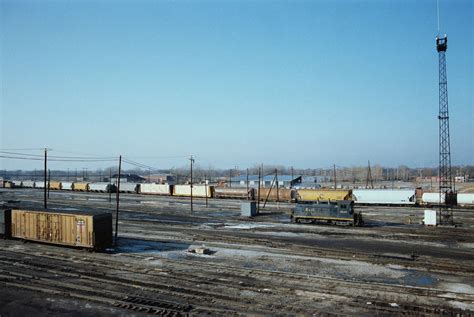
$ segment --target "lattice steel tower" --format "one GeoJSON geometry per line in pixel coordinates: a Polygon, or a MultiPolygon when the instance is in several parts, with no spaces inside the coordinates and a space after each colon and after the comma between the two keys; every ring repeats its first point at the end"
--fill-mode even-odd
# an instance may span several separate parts
{"type": "Polygon", "coordinates": [[[439,181],[440,203],[439,219],[441,224],[453,224],[453,219],[452,212],[450,208],[451,200],[450,198],[453,191],[453,186],[451,168],[450,140],[449,127],[448,94],[447,86],[446,63],[447,37],[445,34],[444,38],[436,37],[436,45],[439,56],[439,131],[439,181]],[[444,196],[445,204],[441,204],[442,200],[442,196],[444,196]]]}

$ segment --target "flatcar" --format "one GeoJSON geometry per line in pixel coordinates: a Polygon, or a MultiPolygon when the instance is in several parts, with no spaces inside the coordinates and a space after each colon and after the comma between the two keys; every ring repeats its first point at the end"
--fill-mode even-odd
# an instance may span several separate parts
{"type": "Polygon", "coordinates": [[[292,222],[298,223],[305,222],[312,222],[310,223],[322,222],[330,224],[349,224],[355,226],[362,226],[363,224],[362,214],[354,210],[354,202],[351,200],[344,200],[340,201],[328,201],[324,202],[320,201],[308,203],[297,203],[290,216],[292,222]]]}

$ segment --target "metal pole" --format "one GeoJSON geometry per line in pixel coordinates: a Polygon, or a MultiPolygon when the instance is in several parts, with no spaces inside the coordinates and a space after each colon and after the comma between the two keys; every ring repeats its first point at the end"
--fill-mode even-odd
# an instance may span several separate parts
{"type": "Polygon", "coordinates": [[[334,163],[333,167],[334,177],[334,188],[337,189],[337,185],[336,174],[336,168],[334,163]]]}
{"type": "Polygon", "coordinates": [[[47,148],[45,148],[44,153],[44,209],[47,209],[47,148]]]}
{"type": "MultiPolygon", "coordinates": [[[[112,186],[111,180],[112,176],[112,172],[110,167],[109,169],[109,184],[111,184],[112,186]]],[[[109,190],[109,202],[110,204],[112,200],[111,196],[112,198],[112,192],[113,191],[109,190]]]]}
{"type": "Polygon", "coordinates": [[[248,167],[246,170],[246,179],[247,195],[247,199],[250,199],[249,190],[249,176],[248,167]]]}
{"type": "Polygon", "coordinates": [[[232,169],[230,169],[229,172],[229,187],[233,186],[232,185],[232,169]]]}
{"type": "Polygon", "coordinates": [[[275,171],[276,184],[277,194],[277,202],[279,202],[279,190],[278,177],[278,173],[276,168],[275,171]]]}
{"type": "Polygon", "coordinates": [[[50,194],[50,180],[51,176],[50,169],[48,169],[48,185],[47,196],[49,200],[50,194]]]}
{"type": "Polygon", "coordinates": [[[114,244],[117,245],[118,231],[118,224],[119,208],[119,204],[120,188],[120,184],[121,166],[122,157],[120,154],[119,158],[119,162],[118,177],[117,185],[116,202],[116,216],[115,231],[115,235],[114,244]]]}
{"type": "Polygon", "coordinates": [[[190,194],[191,212],[193,212],[193,164],[194,160],[192,156],[190,158],[190,194]]]}
{"type": "Polygon", "coordinates": [[[259,166],[258,175],[258,185],[257,202],[257,214],[259,214],[260,208],[260,202],[261,186],[261,170],[259,166]]]}
{"type": "Polygon", "coordinates": [[[205,195],[206,207],[208,207],[208,202],[207,187],[207,181],[206,174],[204,175],[205,191],[205,195]]]}

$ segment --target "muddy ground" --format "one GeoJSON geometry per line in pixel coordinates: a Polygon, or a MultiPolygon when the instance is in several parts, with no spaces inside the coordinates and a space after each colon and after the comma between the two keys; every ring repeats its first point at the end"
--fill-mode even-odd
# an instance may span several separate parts
{"type": "MultiPolygon", "coordinates": [[[[420,224],[424,208],[375,206],[361,208],[366,226],[359,228],[353,227],[290,223],[288,214],[293,205],[286,203],[273,203],[266,206],[261,215],[252,219],[240,217],[240,201],[209,199],[207,208],[204,199],[195,199],[194,213],[190,213],[189,200],[185,198],[128,195],[121,195],[118,245],[101,253],[16,240],[0,240],[0,316],[57,316],[136,315],[154,314],[174,316],[189,315],[366,315],[474,315],[474,209],[454,209],[456,228],[425,227],[420,224]],[[212,254],[200,255],[188,251],[203,246],[210,249],[212,254]]],[[[115,200],[109,201],[109,194],[75,193],[51,191],[49,207],[53,209],[115,211],[115,200]]],[[[7,205],[26,207],[42,207],[42,192],[31,189],[1,189],[0,200],[7,205]]]]}

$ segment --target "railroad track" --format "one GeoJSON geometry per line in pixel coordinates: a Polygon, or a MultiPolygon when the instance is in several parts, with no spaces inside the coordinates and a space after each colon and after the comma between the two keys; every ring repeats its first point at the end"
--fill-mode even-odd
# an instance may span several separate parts
{"type": "MultiPolygon", "coordinates": [[[[281,254],[353,260],[355,255],[356,259],[379,264],[390,264],[397,260],[395,263],[400,263],[407,267],[417,268],[422,267],[431,272],[448,273],[456,272],[462,275],[471,276],[474,272],[474,262],[463,261],[462,266],[458,261],[447,258],[432,258],[428,256],[418,257],[394,257],[386,256],[377,252],[365,252],[358,249],[353,250],[349,249],[334,249],[329,246],[325,248],[311,245],[311,240],[291,241],[290,243],[284,238],[272,236],[267,236],[252,232],[199,229],[185,227],[173,226],[172,229],[166,226],[153,225],[153,231],[160,232],[160,236],[165,237],[167,234],[173,238],[179,237],[180,242],[199,243],[205,243],[210,246],[215,242],[215,247],[224,244],[254,246],[258,247],[263,246],[275,250],[281,254]]],[[[138,237],[146,239],[143,228],[147,228],[147,223],[139,220],[129,220],[121,226],[123,231],[129,238],[138,237]]],[[[470,259],[473,255],[471,251],[454,251],[458,258],[470,259]]]]}
{"type": "MultiPolygon", "coordinates": [[[[12,286],[34,286],[57,292],[68,292],[69,296],[107,303],[118,307],[140,311],[155,313],[160,311],[170,315],[212,313],[212,315],[239,313],[235,311],[216,310],[209,307],[200,308],[191,303],[213,300],[212,304],[217,306],[218,302],[227,307],[252,306],[240,311],[250,312],[257,307],[261,307],[261,314],[268,313],[271,308],[268,303],[278,303],[285,294],[291,295],[295,290],[300,294],[308,294],[323,297],[346,297],[351,300],[344,304],[357,309],[387,314],[394,314],[412,312],[418,315],[449,314],[466,314],[465,311],[439,306],[421,305],[416,303],[430,301],[434,298],[445,300],[458,300],[463,297],[467,301],[474,299],[464,294],[453,294],[450,298],[444,290],[438,290],[371,283],[354,282],[302,274],[232,267],[227,265],[211,264],[197,262],[192,264],[193,271],[185,262],[165,260],[173,270],[164,275],[159,271],[142,272],[143,268],[139,266],[120,268],[124,272],[137,274],[148,281],[116,276],[107,274],[111,270],[117,269],[117,264],[107,260],[95,258],[93,268],[86,271],[75,267],[84,267],[90,260],[78,260],[62,253],[41,255],[41,261],[21,260],[21,266],[12,264],[18,262],[18,255],[30,257],[31,253],[13,252],[7,251],[6,256],[0,257],[0,265],[4,268],[0,272],[0,281],[12,286]],[[181,285],[206,285],[208,289],[221,288],[227,292],[253,291],[265,301],[252,301],[244,304],[232,296],[225,298],[212,294],[201,295],[188,288],[179,292],[164,291],[174,298],[180,298],[188,304],[172,302],[168,300],[156,300],[156,292],[163,292],[163,285],[181,285]],[[134,285],[132,293],[137,293],[136,288],[142,293],[146,292],[153,295],[132,295],[114,292],[91,292],[98,285],[106,285],[118,288],[134,285]],[[70,283],[58,282],[57,275],[71,277],[80,278],[80,287],[89,287],[78,292],[78,282],[70,283]],[[410,297],[407,303],[394,307],[390,305],[389,298],[410,297]],[[7,272],[21,278],[5,280],[4,267],[15,267],[7,272]],[[68,264],[67,273],[57,269],[58,263],[66,261],[75,265],[68,264]],[[55,274],[55,279],[50,281],[44,276],[38,276],[38,271],[55,274]],[[350,294],[352,289],[358,289],[359,295],[350,294]],[[271,290],[262,292],[269,284],[273,284],[271,290]],[[97,283],[84,285],[84,280],[97,283]],[[45,264],[46,260],[52,261],[52,264],[45,264]],[[24,272],[37,272],[33,274],[24,272]]],[[[284,303],[283,308],[285,312],[308,313],[300,308],[306,302],[299,300],[293,306],[289,303],[284,303]]],[[[311,312],[329,313],[330,311],[309,306],[311,312]]]]}

